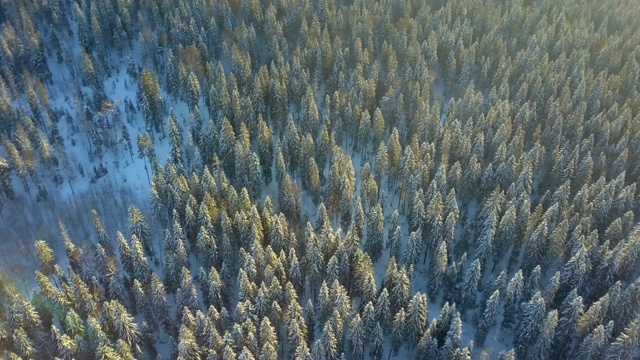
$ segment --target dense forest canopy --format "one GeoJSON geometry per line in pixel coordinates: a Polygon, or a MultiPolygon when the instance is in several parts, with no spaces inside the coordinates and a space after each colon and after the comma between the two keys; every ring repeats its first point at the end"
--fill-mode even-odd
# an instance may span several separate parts
{"type": "Polygon", "coordinates": [[[640,173],[640,6],[633,0],[410,0],[319,0],[0,0],[0,227],[0,355],[6,359],[303,359],[326,360],[351,359],[537,359],[640,360],[640,213],[637,184],[640,173]]]}

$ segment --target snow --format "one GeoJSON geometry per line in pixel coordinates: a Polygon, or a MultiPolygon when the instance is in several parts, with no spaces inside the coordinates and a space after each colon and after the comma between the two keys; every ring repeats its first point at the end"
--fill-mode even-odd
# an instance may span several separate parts
{"type": "MultiPolygon", "coordinates": [[[[125,106],[127,99],[136,103],[136,83],[127,73],[127,61],[113,61],[114,70],[103,82],[107,97],[115,106],[115,112],[94,115],[103,116],[116,125],[114,135],[120,140],[119,126],[124,125],[129,132],[133,149],[133,157],[128,155],[121,142],[114,151],[106,151],[101,159],[93,159],[87,150],[90,146],[85,127],[77,116],[68,121],[63,117],[58,123],[60,134],[64,141],[64,149],[72,166],[73,180],[57,186],[50,181],[45,186],[51,196],[41,204],[36,204],[32,195],[25,194],[21,186],[16,186],[20,201],[14,202],[0,221],[0,226],[8,230],[7,240],[3,245],[4,255],[0,255],[0,262],[28,268],[17,270],[22,274],[33,274],[33,267],[29,268],[26,263],[37,264],[32,248],[32,240],[43,238],[49,242],[62,260],[64,251],[56,221],[61,220],[70,231],[71,237],[77,245],[85,247],[95,239],[90,213],[91,209],[96,209],[107,229],[126,229],[127,207],[133,204],[140,208],[149,219],[150,195],[150,185],[145,169],[147,165],[150,177],[152,172],[150,164],[137,156],[136,134],[146,132],[144,119],[141,110],[129,115],[125,106]],[[90,181],[93,167],[102,163],[109,171],[94,182],[90,181]],[[83,166],[85,174],[80,174],[78,164],[83,166]],[[110,199],[108,205],[102,201],[105,197],[110,199]],[[21,253],[21,259],[16,262],[15,256],[21,253]],[[22,226],[8,226],[19,222],[22,226]],[[29,239],[24,242],[17,239],[29,239]]],[[[57,111],[78,114],[78,109],[72,97],[73,89],[68,85],[75,83],[73,74],[79,71],[49,60],[53,75],[53,84],[48,86],[49,95],[52,107],[57,111]]],[[[412,284],[412,295],[419,291],[427,294],[429,300],[429,323],[439,315],[443,297],[427,293],[428,275],[427,264],[421,262],[416,266],[412,284]]],[[[356,199],[360,191],[360,175],[364,163],[375,159],[375,149],[368,149],[364,156],[348,147],[345,151],[351,156],[356,175],[356,199]]],[[[186,104],[181,101],[176,101],[165,95],[166,108],[174,111],[182,126],[186,131],[190,117],[186,104]]],[[[384,211],[386,220],[401,202],[398,193],[387,191],[387,178],[379,185],[380,193],[385,192],[384,211]]],[[[441,104],[440,125],[445,127],[452,98],[445,102],[445,88],[441,81],[433,85],[441,104]]],[[[170,142],[160,134],[155,134],[154,149],[160,163],[164,164],[170,152],[170,142]]],[[[383,251],[383,256],[373,265],[376,282],[379,288],[391,255],[389,251],[383,251]]],[[[496,339],[496,328],[489,333],[484,349],[492,348],[494,356],[506,348],[502,339],[496,339]]],[[[463,317],[462,346],[466,346],[473,338],[474,329],[470,321],[470,313],[463,317]]],[[[317,207],[307,194],[302,194],[302,210],[315,219],[317,207]]],[[[278,185],[272,181],[263,188],[261,203],[268,194],[275,204],[278,198],[278,185]]],[[[400,223],[403,233],[401,246],[405,248],[408,235],[407,215],[401,212],[400,223]]],[[[416,351],[403,346],[397,355],[390,358],[402,359],[411,358],[416,351]]],[[[160,334],[158,348],[161,353],[168,354],[167,334],[160,334]]],[[[131,59],[136,64],[142,63],[140,47],[136,42],[133,47],[131,59]]],[[[468,219],[473,219],[477,210],[475,199],[466,207],[468,219]]],[[[325,95],[323,86],[316,95],[319,104],[323,102],[325,95]]],[[[197,260],[192,260],[192,275],[196,276],[199,265],[197,260]]],[[[206,125],[208,117],[205,107],[201,107],[201,114],[206,125]]],[[[72,52],[76,60],[81,56],[77,46],[72,52]]],[[[162,231],[152,228],[151,234],[162,237],[162,231]]],[[[459,224],[456,230],[456,239],[460,238],[462,232],[459,224]]],[[[92,91],[86,87],[78,90],[87,95],[92,91]]],[[[312,292],[308,291],[302,301],[303,306],[312,292]]],[[[388,338],[385,355],[392,350],[388,338]]],[[[386,240],[389,223],[385,222],[384,235],[386,240]]],[[[339,220],[332,223],[335,231],[339,228],[339,220]]],[[[329,165],[322,171],[327,179],[329,165]]],[[[154,267],[161,277],[161,269],[154,267]]],[[[302,192],[302,186],[298,181],[298,187],[302,192]]],[[[324,111],[321,104],[318,111],[324,111]]],[[[229,68],[225,61],[225,69],[229,68]]]]}
{"type": "Polygon", "coordinates": [[[443,126],[444,126],[448,118],[449,112],[450,107],[452,102],[454,99],[452,98],[448,101],[444,102],[440,118],[440,125],[443,126]]]}
{"type": "MultiPolygon", "coordinates": [[[[31,279],[38,262],[34,255],[33,242],[37,239],[45,239],[56,252],[59,261],[64,261],[64,249],[58,227],[58,220],[65,224],[74,243],[87,251],[88,245],[96,240],[91,217],[91,210],[96,209],[106,229],[126,229],[127,210],[130,205],[134,205],[142,210],[146,217],[150,220],[150,184],[145,171],[145,160],[137,157],[137,133],[146,134],[144,119],[141,110],[129,115],[124,104],[127,99],[136,103],[137,83],[127,75],[127,62],[113,61],[111,75],[103,80],[106,96],[115,106],[115,111],[101,114],[111,122],[116,139],[121,140],[120,126],[125,125],[130,136],[133,153],[132,158],[125,149],[124,141],[120,141],[113,151],[106,150],[101,159],[90,157],[86,126],[79,119],[76,101],[73,94],[77,92],[69,84],[75,83],[72,67],[59,63],[50,57],[49,63],[54,83],[47,85],[50,104],[55,113],[72,114],[70,118],[63,114],[57,122],[59,133],[64,142],[63,149],[70,165],[71,180],[67,182],[67,174],[63,171],[58,171],[65,180],[59,185],[55,184],[47,170],[41,168],[40,174],[49,198],[43,201],[36,201],[35,196],[37,189],[30,183],[30,195],[18,180],[13,180],[17,200],[6,203],[0,225],[5,231],[0,254],[0,263],[18,278],[31,279]],[[92,182],[93,169],[101,164],[108,170],[105,175],[92,182]],[[105,198],[111,199],[108,204],[104,203],[105,198]],[[126,121],[130,115],[132,122],[126,121]]],[[[170,142],[159,134],[155,134],[154,148],[158,161],[163,165],[170,152],[170,142]]],[[[173,108],[178,119],[188,119],[190,115],[184,102],[167,101],[167,109],[173,108]]],[[[140,62],[140,47],[135,43],[132,52],[134,61],[140,62]]],[[[17,105],[27,110],[26,99],[20,99],[17,105]]],[[[80,55],[77,47],[72,51],[77,61],[80,55]]],[[[81,90],[84,94],[92,91],[84,86],[81,90]]],[[[151,164],[147,162],[149,176],[152,176],[151,164]]],[[[32,289],[35,285],[32,279],[27,287],[32,289]]],[[[161,231],[152,231],[152,234],[161,234],[161,231]]],[[[115,236],[115,231],[108,235],[115,236]]]]}
{"type": "Polygon", "coordinates": [[[434,94],[434,101],[439,102],[441,111],[439,117],[440,126],[442,127],[445,126],[448,117],[451,104],[454,99],[452,96],[449,100],[446,100],[446,91],[444,82],[442,76],[438,76],[436,81],[433,83],[432,90],[434,94]]]}

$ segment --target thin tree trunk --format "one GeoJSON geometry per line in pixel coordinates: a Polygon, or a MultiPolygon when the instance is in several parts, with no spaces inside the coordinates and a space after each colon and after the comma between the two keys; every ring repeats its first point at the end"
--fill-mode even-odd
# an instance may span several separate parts
{"type": "Polygon", "coordinates": [[[146,158],[143,157],[145,171],[146,173],[146,177],[147,175],[149,185],[151,186],[151,185],[148,169],[147,165],[146,158]]]}

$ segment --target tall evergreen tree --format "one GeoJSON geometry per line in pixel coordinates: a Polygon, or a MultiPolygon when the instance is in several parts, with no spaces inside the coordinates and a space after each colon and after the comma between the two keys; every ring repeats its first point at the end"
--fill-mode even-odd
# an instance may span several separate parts
{"type": "Polygon", "coordinates": [[[146,254],[153,255],[153,250],[151,242],[149,225],[148,225],[145,217],[139,209],[132,205],[129,208],[129,223],[128,227],[130,236],[136,236],[142,243],[144,247],[146,254]]]}
{"type": "Polygon", "coordinates": [[[462,296],[462,302],[467,308],[471,308],[475,307],[476,297],[478,286],[480,282],[482,275],[480,260],[476,258],[470,265],[466,272],[460,285],[460,289],[462,296]]]}
{"type": "MultiPolygon", "coordinates": [[[[520,307],[515,332],[516,353],[521,357],[525,356],[534,344],[535,339],[537,339],[540,333],[540,329],[544,319],[546,306],[540,292],[538,292],[527,302],[523,303],[520,307]]],[[[549,347],[546,344],[544,348],[549,347]]],[[[545,339],[546,342],[551,340],[545,339]]],[[[556,315],[556,322],[557,320],[557,313],[556,315]]]]}
{"type": "Polygon", "coordinates": [[[405,333],[405,324],[406,314],[404,308],[400,308],[396,314],[394,315],[393,322],[391,342],[393,353],[397,354],[399,349],[403,342],[405,333]]]}
{"type": "Polygon", "coordinates": [[[474,339],[477,346],[482,347],[486,339],[486,337],[491,328],[496,324],[496,319],[498,312],[499,303],[500,299],[500,290],[497,289],[486,301],[485,309],[483,313],[477,328],[474,339]]]}
{"type": "Polygon", "coordinates": [[[607,345],[608,335],[606,332],[605,328],[601,323],[587,336],[584,339],[578,348],[575,355],[581,359],[585,359],[590,360],[600,359],[604,357],[605,351],[607,345]]]}
{"type": "Polygon", "coordinates": [[[504,311],[503,318],[501,325],[502,328],[511,328],[514,324],[517,312],[519,308],[522,297],[523,285],[524,287],[522,271],[518,270],[514,275],[507,285],[505,293],[504,311]]]}
{"type": "Polygon", "coordinates": [[[407,317],[405,325],[406,327],[406,333],[409,343],[413,348],[417,345],[423,334],[426,328],[428,316],[428,309],[427,296],[419,292],[414,295],[407,308],[407,317]]]}
{"type": "Polygon", "coordinates": [[[554,311],[549,312],[547,316],[541,324],[540,327],[540,332],[533,346],[530,350],[532,358],[548,358],[550,353],[552,341],[554,337],[555,331],[558,321],[558,314],[557,310],[552,310],[554,311]]]}
{"type": "Polygon", "coordinates": [[[636,357],[637,355],[640,339],[640,317],[636,317],[636,319],[617,337],[610,343],[607,353],[607,359],[628,359],[636,357]]]}
{"type": "Polygon", "coordinates": [[[372,259],[374,263],[380,258],[384,245],[383,235],[384,233],[384,216],[382,208],[379,203],[369,211],[369,214],[367,220],[367,235],[364,247],[366,251],[372,259]]]}
{"type": "Polygon", "coordinates": [[[160,88],[156,75],[151,71],[147,69],[143,69],[140,75],[140,78],[138,92],[138,98],[143,110],[147,127],[158,132],[162,129],[164,131],[162,116],[163,117],[165,110],[160,88]]]}
{"type": "Polygon", "coordinates": [[[559,307],[559,317],[555,331],[555,337],[553,341],[553,346],[554,350],[558,356],[563,356],[573,342],[573,337],[578,329],[579,320],[583,312],[583,300],[581,296],[577,295],[577,292],[574,288],[567,296],[559,307]]]}

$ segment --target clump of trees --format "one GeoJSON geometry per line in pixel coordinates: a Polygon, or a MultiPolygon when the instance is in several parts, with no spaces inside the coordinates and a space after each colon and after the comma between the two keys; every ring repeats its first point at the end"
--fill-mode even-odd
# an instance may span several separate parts
{"type": "Polygon", "coordinates": [[[136,136],[139,171],[144,167],[151,195],[149,208],[129,207],[127,229],[104,228],[97,212],[93,212],[94,237],[83,245],[60,224],[61,251],[56,251],[44,240],[35,241],[37,289],[25,297],[4,277],[0,277],[0,350],[6,358],[191,359],[316,359],[413,357],[428,359],[468,359],[482,356],[505,359],[631,359],[637,357],[640,337],[640,228],[636,223],[640,150],[638,25],[634,5],[608,1],[601,3],[508,1],[490,5],[472,0],[441,2],[343,1],[171,1],[159,2],[101,1],[7,3],[0,5],[0,138],[0,204],[21,195],[34,196],[61,185],[63,176],[72,190],[78,168],[68,147],[80,138],[95,169],[105,169],[104,158],[135,162],[131,136],[136,136]],[[116,104],[114,76],[122,70],[134,96],[116,104]],[[51,101],[59,90],[70,100],[66,105],[51,101]]]}

